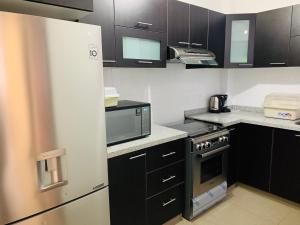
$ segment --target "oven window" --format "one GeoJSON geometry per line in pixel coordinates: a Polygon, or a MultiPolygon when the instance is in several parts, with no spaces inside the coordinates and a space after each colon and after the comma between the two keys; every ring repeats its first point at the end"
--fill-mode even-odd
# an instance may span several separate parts
{"type": "Polygon", "coordinates": [[[222,164],[223,154],[216,156],[201,163],[201,183],[205,183],[205,182],[210,180],[222,174],[222,170],[223,166],[222,164]]]}

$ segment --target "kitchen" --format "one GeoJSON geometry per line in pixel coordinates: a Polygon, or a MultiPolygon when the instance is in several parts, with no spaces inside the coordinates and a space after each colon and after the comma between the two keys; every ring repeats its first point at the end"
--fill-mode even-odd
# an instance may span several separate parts
{"type": "MultiPolygon", "coordinates": [[[[70,22],[60,29],[64,45],[58,45],[55,35],[51,35],[49,52],[52,70],[67,74],[72,74],[77,78],[70,82],[62,77],[51,75],[53,88],[54,114],[47,124],[44,120],[35,131],[50,135],[54,133],[43,129],[53,122],[57,131],[56,143],[67,141],[64,131],[70,133],[78,142],[65,142],[71,146],[81,145],[88,140],[96,142],[98,134],[103,146],[104,104],[97,107],[91,103],[104,99],[102,95],[94,96],[87,86],[94,90],[106,87],[115,87],[120,100],[138,101],[144,103],[119,103],[119,107],[134,109],[135,113],[146,119],[133,126],[132,114],[119,116],[117,107],[106,108],[106,113],[108,173],[105,179],[105,152],[102,145],[101,157],[91,150],[85,157],[78,148],[74,148],[76,155],[81,157],[82,162],[62,146],[54,146],[58,151],[38,156],[38,173],[53,171],[60,160],[70,156],[76,163],[69,161],[63,171],[54,176],[60,183],[47,189],[48,178],[41,187],[48,190],[36,190],[25,198],[22,194],[15,195],[20,201],[8,206],[7,200],[13,192],[10,188],[24,180],[13,181],[6,175],[19,174],[13,169],[16,162],[9,157],[17,156],[20,166],[24,155],[6,155],[1,151],[0,178],[8,183],[0,187],[0,224],[55,224],[60,225],[105,224],[209,224],[214,225],[231,224],[300,224],[298,161],[300,157],[298,152],[300,127],[295,123],[299,117],[286,118],[297,112],[288,113],[284,112],[276,115],[264,114],[264,110],[279,104],[298,110],[300,88],[298,47],[299,27],[297,20],[300,1],[217,1],[197,0],[183,1],[145,0],[141,1],[103,0],[85,1],[73,0],[63,1],[51,0],[35,1],[11,0],[0,3],[0,10],[75,21],[79,23],[70,22]],[[102,75],[102,64],[91,66],[80,55],[84,50],[79,47],[81,36],[80,30],[90,26],[84,24],[100,25],[102,30],[103,76],[104,81],[80,78],[74,75],[81,73],[102,75]],[[194,167],[192,153],[198,149],[202,151],[200,158],[206,158],[209,151],[218,151],[219,160],[207,165],[204,161],[194,167]],[[52,194],[45,198],[41,210],[32,212],[23,205],[24,201],[30,202],[30,196],[46,196],[47,192],[52,194]],[[210,113],[208,108],[224,108],[219,106],[222,97],[209,98],[217,94],[228,94],[226,104],[232,112],[210,113]],[[86,125],[79,121],[81,132],[73,132],[63,127],[75,123],[75,118],[85,118],[91,116],[86,125]],[[112,133],[118,136],[129,135],[125,143],[109,143],[112,133]],[[91,182],[92,178],[77,175],[91,173],[97,181],[92,192],[83,183],[91,182]],[[100,201],[82,197],[104,192],[109,191],[100,201]],[[195,175],[190,169],[201,165],[208,173],[195,175]],[[98,119],[97,112],[101,115],[101,128],[92,126],[93,119],[98,119]],[[77,50],[67,43],[72,34],[78,37],[71,43],[79,45],[77,50]],[[140,124],[143,131],[137,140],[132,135],[140,124]],[[211,188],[211,175],[221,180],[216,180],[218,189],[211,188]],[[209,123],[190,122],[183,126],[184,117],[209,123]],[[241,32],[248,39],[234,40],[234,24],[238,39],[241,32]],[[83,90],[85,99],[92,99],[86,102],[77,94],[78,90],[83,90]],[[71,53],[60,55],[60,48],[68,49],[71,53]],[[64,112],[64,102],[69,102],[71,108],[64,112]],[[98,162],[102,167],[101,171],[94,173],[98,162]],[[71,31],[72,24],[78,24],[78,30],[71,31]],[[55,199],[53,192],[57,192],[62,201],[55,199]],[[70,171],[76,164],[80,165],[81,171],[74,167],[74,173],[70,171]],[[70,187],[81,182],[75,192],[70,187]],[[65,113],[71,116],[72,110],[77,112],[66,120],[65,113]],[[79,71],[69,69],[68,63],[79,71]],[[95,81],[102,84],[97,87],[93,85],[95,81]],[[91,161],[90,168],[86,168],[87,161],[91,161]],[[83,132],[92,134],[89,139],[83,132]],[[195,64],[193,53],[198,57],[195,64]],[[59,83],[65,84],[65,91],[59,83]],[[52,212],[59,211],[54,217],[52,212]],[[181,49],[188,50],[180,54],[181,49]],[[187,145],[193,149],[187,151],[187,145]],[[89,110],[95,111],[90,116],[89,110]],[[91,205],[88,211],[86,205],[91,205]],[[60,210],[65,205],[66,210],[60,210]]],[[[22,32],[18,39],[1,41],[8,46],[14,46],[18,57],[9,58],[16,66],[9,67],[16,75],[28,64],[29,71],[35,70],[36,60],[42,65],[47,58],[30,55],[34,60],[24,61],[22,57],[26,44],[44,49],[43,44],[35,34],[28,34],[22,46],[22,32]]],[[[89,47],[90,61],[102,61],[98,39],[89,47]]],[[[38,107],[33,110],[34,118],[42,120],[38,115],[49,109],[46,103],[40,105],[39,98],[33,98],[38,107]]],[[[12,117],[7,117],[11,111],[4,111],[1,120],[1,128],[6,128],[3,121],[22,118],[22,111],[12,117]]],[[[9,141],[25,143],[26,135],[9,141]]],[[[19,102],[26,102],[24,92],[18,93],[19,102]]],[[[24,188],[36,180],[34,175],[29,177],[24,188]]],[[[2,89],[1,106],[3,110],[6,91],[2,89]]],[[[29,87],[34,89],[45,82],[30,83],[29,87]]],[[[39,66],[37,72],[29,76],[38,76],[44,72],[39,66]]],[[[37,144],[47,144],[37,134],[37,144]]],[[[53,23],[53,33],[62,23],[53,23]]],[[[2,23],[1,36],[7,32],[2,23]]]]}

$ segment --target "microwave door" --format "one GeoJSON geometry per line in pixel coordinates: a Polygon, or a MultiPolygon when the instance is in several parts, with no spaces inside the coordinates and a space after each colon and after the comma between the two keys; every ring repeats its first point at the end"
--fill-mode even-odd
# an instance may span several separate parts
{"type": "Polygon", "coordinates": [[[120,110],[113,111],[106,113],[107,136],[108,140],[107,139],[108,144],[116,143],[136,138],[141,136],[142,130],[141,122],[142,118],[142,112],[141,108],[132,108],[128,109],[120,110]]]}

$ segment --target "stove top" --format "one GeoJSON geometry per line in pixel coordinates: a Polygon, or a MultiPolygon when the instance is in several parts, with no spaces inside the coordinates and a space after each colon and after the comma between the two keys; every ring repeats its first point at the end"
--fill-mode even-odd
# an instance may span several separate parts
{"type": "Polygon", "coordinates": [[[210,133],[218,131],[223,129],[224,128],[220,125],[217,125],[205,122],[198,121],[194,120],[186,120],[182,123],[171,126],[170,127],[175,129],[187,132],[189,137],[194,137],[210,133]]]}

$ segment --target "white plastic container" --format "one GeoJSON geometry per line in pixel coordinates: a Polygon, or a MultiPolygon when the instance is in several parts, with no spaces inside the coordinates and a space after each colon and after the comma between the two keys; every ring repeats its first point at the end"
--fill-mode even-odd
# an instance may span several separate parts
{"type": "Polygon", "coordinates": [[[264,114],[266,117],[270,117],[288,120],[296,120],[300,118],[300,94],[275,93],[266,96],[264,104],[264,114]]]}
{"type": "Polygon", "coordinates": [[[118,100],[120,96],[117,91],[116,88],[112,87],[105,87],[105,107],[110,107],[117,106],[118,104],[118,100]]]}

